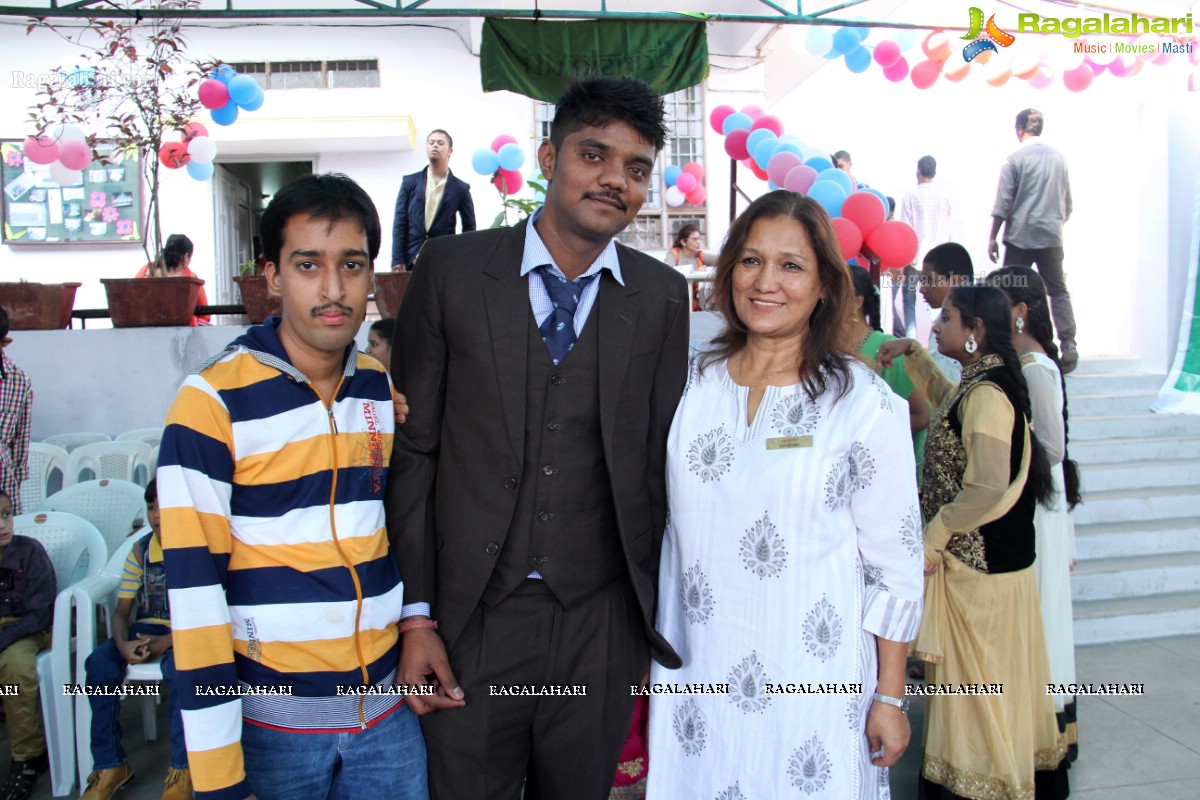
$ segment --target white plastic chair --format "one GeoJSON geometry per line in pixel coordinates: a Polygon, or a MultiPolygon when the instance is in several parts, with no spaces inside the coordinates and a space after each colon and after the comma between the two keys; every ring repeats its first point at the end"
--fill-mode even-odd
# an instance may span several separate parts
{"type": "Polygon", "coordinates": [[[42,442],[34,442],[29,445],[28,466],[28,478],[22,482],[20,489],[21,507],[27,512],[37,506],[47,497],[63,488],[68,456],[67,450],[59,446],[42,442]]]}
{"type": "Polygon", "coordinates": [[[82,481],[107,478],[133,482],[143,486],[149,481],[145,476],[145,468],[152,449],[144,443],[132,441],[110,441],[82,445],[71,451],[67,466],[65,482],[68,486],[82,481]],[[141,478],[139,482],[139,467],[141,467],[141,478]]]}
{"type": "Polygon", "coordinates": [[[45,499],[34,511],[60,511],[74,514],[88,520],[99,530],[106,543],[106,553],[111,554],[121,547],[132,531],[145,524],[147,518],[143,487],[129,481],[110,479],[101,479],[76,483],[45,499]]]}
{"type": "Polygon", "coordinates": [[[111,436],[101,432],[72,432],[53,435],[44,439],[42,443],[55,445],[63,448],[69,453],[78,447],[87,444],[111,441],[111,436]]]}
{"type": "MultiPolygon", "coordinates": [[[[113,554],[100,572],[76,585],[73,590],[78,609],[77,620],[76,674],[81,684],[86,678],[86,660],[98,645],[98,617],[104,621],[106,631],[111,632],[111,620],[117,605],[116,592],[121,580],[124,564],[134,544],[152,531],[148,525],[129,537],[113,554]]],[[[93,765],[90,749],[91,706],[88,697],[81,695],[74,698],[75,708],[75,750],[79,780],[82,787],[91,771],[93,765]]],[[[150,662],[127,666],[126,681],[145,682],[159,682],[163,680],[160,658],[150,662]]],[[[156,697],[142,695],[141,702],[144,736],[147,741],[157,740],[156,697]]]]}
{"type": "Polygon", "coordinates": [[[152,448],[157,447],[162,438],[164,429],[160,426],[155,428],[143,428],[130,430],[120,434],[113,441],[140,441],[152,448]]]}
{"type": "Polygon", "coordinates": [[[71,619],[73,600],[72,583],[77,567],[84,566],[84,576],[95,575],[104,566],[107,556],[103,538],[91,523],[77,516],[62,512],[42,512],[14,517],[14,533],[38,540],[46,550],[55,571],[58,592],[54,606],[51,648],[37,655],[36,664],[53,794],[60,797],[69,794],[74,786],[74,746],[73,701],[63,691],[63,685],[72,683],[72,653],[73,641],[71,619]]]}

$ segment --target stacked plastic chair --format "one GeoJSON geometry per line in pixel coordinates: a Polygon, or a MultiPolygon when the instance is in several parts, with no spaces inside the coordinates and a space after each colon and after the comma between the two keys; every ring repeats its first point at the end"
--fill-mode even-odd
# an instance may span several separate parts
{"type": "Polygon", "coordinates": [[[143,442],[133,441],[110,441],[82,445],[71,451],[67,466],[65,483],[69,485],[87,480],[108,478],[129,481],[145,486],[149,479],[148,467],[152,448],[143,442]]]}
{"type": "Polygon", "coordinates": [[[133,531],[145,524],[147,518],[143,487],[129,481],[110,479],[102,479],[76,483],[45,499],[35,510],[40,511],[60,511],[74,514],[88,520],[99,530],[105,541],[108,554],[112,553],[122,546],[133,531]]]}
{"type": "Polygon", "coordinates": [[[78,447],[87,444],[111,441],[111,437],[107,433],[97,432],[71,432],[49,436],[44,439],[43,443],[61,447],[69,453],[78,447]]]}
{"type": "Polygon", "coordinates": [[[30,443],[28,458],[28,477],[20,486],[21,508],[26,511],[34,508],[47,497],[60,490],[64,484],[66,467],[69,456],[65,449],[56,445],[39,442],[30,443]]]}

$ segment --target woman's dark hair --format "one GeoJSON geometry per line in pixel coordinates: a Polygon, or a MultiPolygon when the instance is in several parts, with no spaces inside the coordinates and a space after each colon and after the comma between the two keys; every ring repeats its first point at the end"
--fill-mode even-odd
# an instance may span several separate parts
{"type": "Polygon", "coordinates": [[[1045,351],[1058,368],[1063,391],[1064,448],[1063,462],[1064,478],[1064,492],[1068,507],[1072,509],[1081,502],[1080,476],[1077,463],[1070,459],[1066,447],[1068,440],[1068,407],[1066,386],[1058,349],[1055,343],[1047,296],[1042,278],[1034,269],[1024,266],[1007,266],[989,273],[988,284],[1004,292],[1013,307],[1024,302],[1028,309],[1026,320],[1027,330],[1045,351]]]}
{"type": "Polygon", "coordinates": [[[659,152],[664,148],[667,132],[663,99],[648,84],[633,78],[620,78],[594,77],[571,81],[557,102],[553,121],[551,125],[550,139],[556,149],[560,148],[566,136],[586,126],[604,127],[615,121],[626,122],[659,152]]]}
{"type": "Polygon", "coordinates": [[[184,234],[171,234],[167,239],[162,252],[163,261],[167,268],[172,269],[178,268],[183,257],[194,252],[193,242],[184,234]]]}
{"type": "Polygon", "coordinates": [[[869,272],[864,268],[857,266],[850,266],[850,273],[854,294],[863,298],[863,313],[870,328],[876,331],[882,331],[880,320],[880,300],[878,289],[872,280],[869,272]]]}
{"type": "MultiPolygon", "coordinates": [[[[1011,315],[1009,302],[1004,292],[990,286],[959,286],[950,290],[947,299],[959,311],[964,328],[971,328],[978,322],[983,326],[985,351],[981,355],[992,353],[1002,357],[1005,372],[1015,388],[1019,408],[1015,410],[1023,414],[1027,425],[1032,421],[1032,415],[1027,386],[1011,336],[1011,315]]],[[[1031,428],[1030,433],[1031,452],[1026,484],[1039,504],[1049,508],[1054,498],[1055,491],[1047,458],[1041,444],[1031,428]]]]}
{"type": "Polygon", "coordinates": [[[303,215],[327,220],[332,223],[344,220],[354,220],[362,227],[367,239],[370,260],[374,262],[379,253],[381,242],[381,229],[377,210],[367,193],[355,182],[346,175],[337,173],[303,175],[289,182],[276,193],[264,212],[260,223],[264,260],[279,265],[285,227],[292,216],[303,215]]]}
{"type": "Polygon", "coordinates": [[[393,339],[396,321],[394,317],[383,318],[373,323],[370,328],[370,331],[376,334],[390,345],[393,339]]]}
{"type": "Polygon", "coordinates": [[[689,223],[682,226],[678,231],[674,239],[672,247],[678,248],[682,249],[687,239],[694,233],[699,232],[699,226],[689,223]]]}
{"type": "Polygon", "coordinates": [[[713,286],[713,306],[724,318],[726,328],[713,341],[714,348],[701,356],[700,367],[702,371],[713,362],[732,357],[745,348],[748,336],[747,329],[734,308],[732,291],[733,275],[754,223],[758,221],[783,218],[791,219],[803,227],[817,257],[818,278],[826,296],[817,304],[808,321],[808,332],[803,336],[799,374],[803,388],[810,398],[816,398],[832,387],[840,399],[848,389],[850,381],[847,353],[842,342],[843,323],[851,306],[851,291],[849,274],[827,213],[817,202],[805,196],[785,190],[777,190],[761,196],[747,207],[730,228],[718,259],[713,286]]]}

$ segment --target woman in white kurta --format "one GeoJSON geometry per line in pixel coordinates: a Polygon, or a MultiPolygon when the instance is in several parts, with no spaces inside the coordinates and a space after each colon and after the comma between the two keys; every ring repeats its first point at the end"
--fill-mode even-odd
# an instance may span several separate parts
{"type": "Polygon", "coordinates": [[[662,552],[657,626],[684,660],[680,670],[652,667],[652,690],[672,691],[651,696],[649,800],[811,797],[887,798],[887,770],[908,744],[908,722],[892,700],[903,696],[906,642],[915,637],[920,619],[922,584],[920,529],[907,407],[871,370],[839,349],[840,327],[850,311],[849,280],[827,217],[812,200],[788,192],[773,192],[754,202],[732,228],[718,264],[714,293],[730,329],[715,341],[717,355],[695,362],[668,441],[669,521],[662,552]]]}

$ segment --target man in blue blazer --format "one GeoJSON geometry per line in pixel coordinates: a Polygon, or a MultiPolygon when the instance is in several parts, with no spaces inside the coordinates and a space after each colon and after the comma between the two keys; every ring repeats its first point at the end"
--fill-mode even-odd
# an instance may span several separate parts
{"type": "Polygon", "coordinates": [[[393,229],[393,270],[402,270],[413,263],[426,239],[455,233],[455,215],[461,217],[462,232],[474,231],[476,227],[473,204],[468,184],[451,173],[448,165],[453,149],[452,139],[446,131],[438,129],[431,132],[425,144],[430,165],[423,170],[405,176],[397,199],[393,229]]]}

